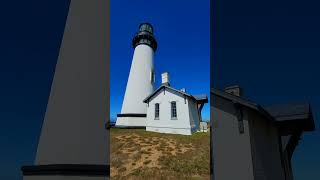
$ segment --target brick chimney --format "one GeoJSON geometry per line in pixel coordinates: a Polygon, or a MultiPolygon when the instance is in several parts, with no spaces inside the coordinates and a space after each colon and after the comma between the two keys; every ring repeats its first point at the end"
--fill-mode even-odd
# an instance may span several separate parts
{"type": "Polygon", "coordinates": [[[236,96],[242,96],[243,95],[242,88],[238,85],[233,85],[235,86],[230,86],[225,88],[225,92],[232,94],[236,96]]]}
{"type": "Polygon", "coordinates": [[[165,72],[161,74],[162,80],[162,85],[170,86],[169,79],[169,73],[167,72],[165,72]]]}

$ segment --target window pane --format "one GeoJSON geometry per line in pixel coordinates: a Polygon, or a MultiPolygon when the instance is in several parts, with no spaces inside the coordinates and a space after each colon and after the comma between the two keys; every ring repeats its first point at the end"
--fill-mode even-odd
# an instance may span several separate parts
{"type": "Polygon", "coordinates": [[[172,118],[176,118],[177,116],[176,103],[177,102],[171,102],[171,116],[172,118]]]}
{"type": "Polygon", "coordinates": [[[159,104],[157,102],[155,105],[155,118],[159,118],[159,104]]]}

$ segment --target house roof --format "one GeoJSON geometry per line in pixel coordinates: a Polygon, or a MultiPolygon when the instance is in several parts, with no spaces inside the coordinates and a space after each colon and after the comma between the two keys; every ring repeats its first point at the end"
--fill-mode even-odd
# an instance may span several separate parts
{"type": "Polygon", "coordinates": [[[291,103],[293,104],[288,104],[274,105],[269,107],[265,107],[265,108],[271,115],[277,119],[277,121],[282,121],[294,119],[299,119],[308,118],[310,114],[310,105],[307,103],[291,103]]]}
{"type": "Polygon", "coordinates": [[[233,103],[237,103],[257,111],[267,117],[278,125],[285,127],[293,126],[302,128],[302,130],[307,131],[312,131],[315,127],[313,118],[310,105],[309,103],[297,103],[291,104],[275,105],[268,107],[263,107],[260,105],[243,97],[236,96],[217,89],[212,88],[211,91],[213,94],[229,100],[233,102],[233,103]]]}
{"type": "Polygon", "coordinates": [[[208,103],[208,98],[206,94],[201,94],[197,95],[193,95],[193,96],[197,101],[201,102],[208,103]]]}
{"type": "Polygon", "coordinates": [[[211,93],[215,95],[229,100],[233,102],[233,103],[237,103],[247,107],[255,110],[259,113],[265,115],[270,120],[279,128],[279,132],[281,137],[283,151],[287,151],[286,152],[290,160],[297,145],[303,131],[313,131],[315,128],[314,120],[312,114],[311,107],[309,103],[293,103],[289,104],[275,105],[268,107],[263,107],[256,103],[245,98],[233,95],[226,92],[215,89],[211,89],[211,93]]]}
{"type": "Polygon", "coordinates": [[[283,104],[270,106],[264,108],[274,117],[278,124],[286,124],[290,123],[292,124],[296,124],[296,126],[300,127],[305,131],[313,131],[315,128],[314,120],[312,114],[311,107],[309,103],[293,103],[289,104],[283,104]]]}
{"type": "Polygon", "coordinates": [[[208,101],[207,95],[204,94],[193,96],[183,91],[181,91],[171,87],[172,86],[162,85],[160,87],[147,97],[142,101],[145,103],[147,103],[153,96],[157,94],[157,92],[161,91],[163,89],[169,89],[181,94],[189,97],[197,101],[198,102],[205,103],[209,102],[208,101]]]}
{"type": "Polygon", "coordinates": [[[211,93],[212,93],[221,97],[225,99],[227,99],[231,101],[236,104],[239,104],[254,110],[260,113],[270,120],[273,121],[274,121],[274,119],[263,107],[258,104],[243,97],[240,97],[226,92],[213,88],[211,89],[211,93]]]}

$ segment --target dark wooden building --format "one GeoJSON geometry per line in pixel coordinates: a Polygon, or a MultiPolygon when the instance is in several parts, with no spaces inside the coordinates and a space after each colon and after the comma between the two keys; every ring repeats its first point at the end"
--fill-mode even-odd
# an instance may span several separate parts
{"type": "Polygon", "coordinates": [[[213,144],[212,156],[213,174],[215,180],[233,179],[250,180],[293,180],[291,158],[303,132],[308,131],[313,131],[315,127],[310,104],[308,103],[301,103],[281,105],[277,105],[269,107],[264,107],[243,97],[241,88],[237,86],[227,88],[223,91],[216,89],[211,89],[212,142],[213,144]]]}

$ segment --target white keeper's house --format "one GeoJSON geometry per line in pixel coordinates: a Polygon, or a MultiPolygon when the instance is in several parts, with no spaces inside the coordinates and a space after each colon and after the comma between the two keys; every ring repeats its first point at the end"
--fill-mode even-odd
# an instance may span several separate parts
{"type": "Polygon", "coordinates": [[[162,74],[162,85],[144,100],[147,105],[146,130],[156,132],[176,134],[191,135],[192,133],[200,130],[200,123],[202,120],[201,115],[201,111],[205,103],[207,103],[208,99],[206,95],[201,95],[193,96],[187,93],[186,93],[185,89],[178,90],[171,87],[169,83],[169,74],[166,72],[162,74]]]}

